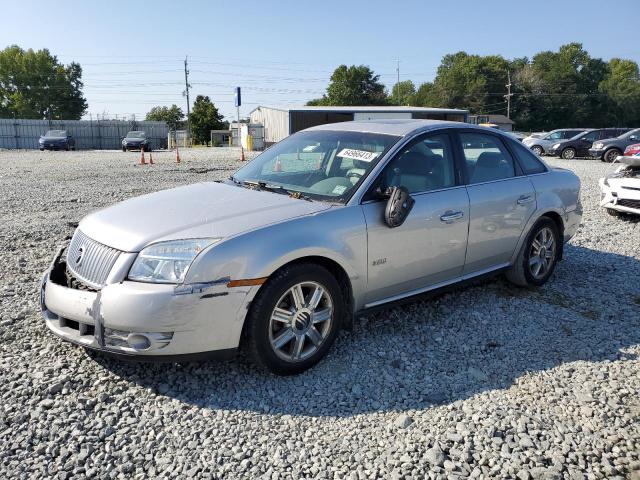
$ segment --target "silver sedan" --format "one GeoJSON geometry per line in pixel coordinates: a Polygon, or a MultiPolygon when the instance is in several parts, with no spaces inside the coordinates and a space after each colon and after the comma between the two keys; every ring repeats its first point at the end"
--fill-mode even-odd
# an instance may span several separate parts
{"type": "Polygon", "coordinates": [[[358,314],[418,295],[438,292],[465,281],[502,272],[515,284],[527,287],[540,286],[550,278],[563,253],[563,244],[574,235],[581,219],[578,178],[570,171],[550,168],[526,147],[498,131],[460,123],[417,120],[387,120],[323,125],[299,132],[268,149],[225,181],[195,184],[138,197],[91,214],[83,219],[70,242],[57,253],[42,280],[41,303],[46,326],[59,337],[91,349],[150,360],[181,360],[214,356],[227,356],[242,347],[262,366],[277,374],[294,374],[308,369],[326,355],[341,328],[348,327],[358,314]]]}

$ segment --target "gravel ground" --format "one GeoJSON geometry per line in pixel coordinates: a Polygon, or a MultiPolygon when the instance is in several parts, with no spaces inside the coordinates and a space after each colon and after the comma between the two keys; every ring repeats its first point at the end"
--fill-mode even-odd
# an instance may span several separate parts
{"type": "Polygon", "coordinates": [[[597,180],[608,167],[600,162],[551,160],[552,164],[574,169],[583,181],[584,221],[577,236],[567,246],[565,258],[548,284],[537,290],[521,290],[498,278],[430,300],[395,308],[362,319],[337,341],[328,359],[306,374],[284,379],[259,372],[242,358],[224,363],[156,365],[120,363],[59,341],[45,330],[38,308],[38,283],[58,244],[72,233],[75,225],[88,212],[129,197],[177,185],[223,177],[239,166],[237,150],[202,149],[182,152],[183,163],[176,165],[172,153],[154,152],[155,166],[137,166],[138,154],[115,152],[0,152],[0,195],[2,202],[0,260],[4,266],[0,289],[0,478],[63,478],[413,478],[640,478],[640,222],[610,217],[598,207],[597,180]]]}

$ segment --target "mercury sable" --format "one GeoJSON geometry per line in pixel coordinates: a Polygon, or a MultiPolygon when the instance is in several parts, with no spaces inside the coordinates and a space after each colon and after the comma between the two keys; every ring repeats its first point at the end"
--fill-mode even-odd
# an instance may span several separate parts
{"type": "Polygon", "coordinates": [[[550,168],[527,148],[501,132],[461,123],[418,120],[386,120],[322,125],[299,132],[271,147],[226,180],[194,184],[137,197],[91,214],[81,221],[70,242],[56,254],[42,281],[41,304],[47,328],[62,338],[88,348],[126,356],[177,361],[214,355],[225,356],[242,347],[262,366],[277,374],[295,374],[312,366],[327,354],[340,329],[349,326],[356,315],[419,294],[437,291],[474,278],[502,272],[518,286],[540,286],[549,279],[562,256],[564,243],[574,235],[580,221],[579,179],[570,171],[550,168]]]}

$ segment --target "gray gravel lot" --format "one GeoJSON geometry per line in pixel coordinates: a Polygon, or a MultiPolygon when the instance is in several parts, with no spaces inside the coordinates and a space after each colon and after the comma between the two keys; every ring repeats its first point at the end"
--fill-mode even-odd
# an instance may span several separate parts
{"type": "Polygon", "coordinates": [[[58,244],[71,235],[78,220],[93,210],[136,195],[183,184],[222,178],[239,166],[237,150],[201,149],[181,152],[183,162],[176,166],[172,152],[153,152],[156,166],[136,166],[140,154],[115,152],[0,152],[0,196],[1,204],[0,257],[3,267],[0,294],[0,478],[148,478],[521,478],[640,478],[640,221],[611,217],[598,207],[597,180],[609,166],[599,162],[550,160],[551,164],[574,169],[583,181],[584,222],[549,283],[538,290],[521,290],[498,278],[433,299],[405,305],[364,318],[339,338],[327,360],[303,375],[283,379],[259,372],[242,358],[224,363],[165,365],[121,363],[59,341],[45,330],[38,308],[38,283],[58,244]]]}

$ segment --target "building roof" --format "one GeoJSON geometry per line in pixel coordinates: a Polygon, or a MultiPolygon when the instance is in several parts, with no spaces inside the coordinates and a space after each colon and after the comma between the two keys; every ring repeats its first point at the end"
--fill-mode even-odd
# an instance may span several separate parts
{"type": "Polygon", "coordinates": [[[500,114],[489,114],[485,115],[478,115],[480,116],[484,116],[488,117],[490,122],[492,123],[505,124],[515,124],[515,122],[504,115],[500,114]]]}
{"type": "Polygon", "coordinates": [[[463,114],[467,114],[469,110],[425,107],[397,106],[298,106],[280,107],[258,106],[251,113],[262,108],[290,112],[329,112],[342,113],[365,112],[388,112],[392,113],[403,112],[440,113],[463,114]]]}
{"type": "Polygon", "coordinates": [[[376,120],[368,120],[343,122],[324,124],[308,128],[306,131],[315,130],[349,131],[373,133],[403,136],[419,130],[428,130],[439,127],[472,128],[475,126],[468,124],[459,122],[436,120],[408,119],[380,119],[376,120]]]}

